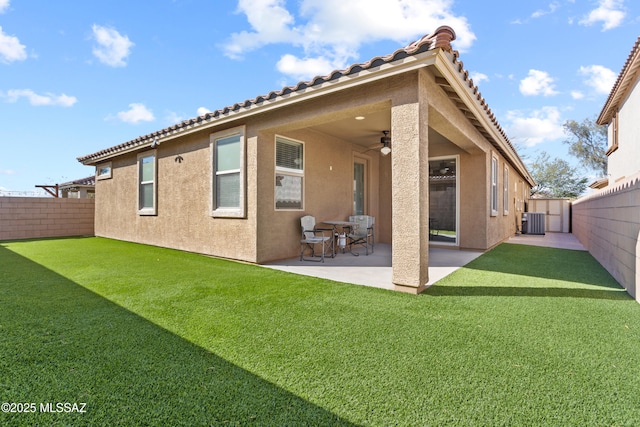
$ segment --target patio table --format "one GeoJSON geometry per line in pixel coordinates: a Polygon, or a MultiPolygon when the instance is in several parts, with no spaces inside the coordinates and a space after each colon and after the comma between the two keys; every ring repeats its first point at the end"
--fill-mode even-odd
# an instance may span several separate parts
{"type": "MultiPolygon", "coordinates": [[[[338,231],[338,227],[344,233],[346,234],[345,229],[355,229],[359,225],[357,222],[353,222],[341,220],[326,220],[321,223],[332,226],[334,239],[337,238],[335,237],[339,235],[338,231]]],[[[335,252],[336,244],[335,240],[334,240],[333,249],[333,255],[335,258],[335,252]]],[[[350,250],[349,252],[354,256],[358,256],[360,254],[354,252],[350,250]]],[[[343,252],[344,254],[344,247],[343,252]]]]}

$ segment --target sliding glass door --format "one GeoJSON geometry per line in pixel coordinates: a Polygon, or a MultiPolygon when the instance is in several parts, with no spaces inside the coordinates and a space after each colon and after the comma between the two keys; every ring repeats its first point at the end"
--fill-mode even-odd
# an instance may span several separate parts
{"type": "Polygon", "coordinates": [[[366,214],[366,191],[367,161],[366,159],[355,157],[353,168],[354,173],[353,180],[353,215],[362,215],[366,214]]]}
{"type": "Polygon", "coordinates": [[[440,157],[429,159],[429,239],[432,243],[458,245],[459,200],[458,183],[458,156],[453,157],[440,157]]]}

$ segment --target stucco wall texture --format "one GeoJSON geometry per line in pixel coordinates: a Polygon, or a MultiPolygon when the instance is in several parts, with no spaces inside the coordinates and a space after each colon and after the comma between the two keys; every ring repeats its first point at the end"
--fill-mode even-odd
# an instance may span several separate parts
{"type": "Polygon", "coordinates": [[[0,240],[2,240],[90,235],[94,235],[94,199],[43,198],[15,197],[0,197],[0,240]]]}
{"type": "Polygon", "coordinates": [[[572,209],[572,232],[588,250],[627,291],[633,297],[640,302],[640,219],[640,172],[628,179],[602,190],[598,193],[585,197],[573,202],[572,209]]]}

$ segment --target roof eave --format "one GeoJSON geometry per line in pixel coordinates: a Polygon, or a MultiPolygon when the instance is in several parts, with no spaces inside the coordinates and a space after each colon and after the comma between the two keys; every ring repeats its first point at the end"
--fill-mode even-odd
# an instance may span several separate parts
{"type": "Polygon", "coordinates": [[[619,108],[620,104],[625,100],[628,95],[628,91],[632,89],[634,82],[640,74],[640,38],[639,36],[624,65],[596,121],[598,125],[605,125],[609,124],[619,108]]]}
{"type": "Polygon", "coordinates": [[[334,80],[325,82],[289,93],[270,100],[268,99],[232,110],[219,117],[212,117],[191,125],[164,129],[148,135],[140,143],[118,149],[113,146],[113,151],[97,156],[93,155],[77,158],[83,165],[94,165],[118,156],[150,147],[155,138],[162,143],[190,134],[244,119],[322,96],[411,71],[434,64],[440,48],[423,52],[400,59],[390,63],[385,63],[377,67],[360,71],[350,75],[346,75],[334,80]]]}
{"type": "Polygon", "coordinates": [[[493,114],[478,90],[478,88],[462,69],[461,63],[458,62],[455,54],[450,54],[443,51],[439,51],[438,59],[435,63],[436,68],[443,74],[450,85],[455,85],[454,89],[468,109],[472,111],[478,122],[481,123],[483,129],[490,137],[489,142],[501,151],[507,157],[511,164],[515,167],[531,186],[535,186],[535,182],[528,169],[513,147],[506,134],[499,124],[494,114],[493,114]]]}

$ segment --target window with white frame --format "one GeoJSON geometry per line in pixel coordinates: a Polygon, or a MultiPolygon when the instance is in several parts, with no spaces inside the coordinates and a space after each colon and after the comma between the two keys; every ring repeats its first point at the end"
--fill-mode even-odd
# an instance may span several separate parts
{"type": "Polygon", "coordinates": [[[490,198],[491,216],[498,216],[498,161],[497,157],[492,156],[491,163],[491,181],[490,198]]]}
{"type": "Polygon", "coordinates": [[[618,140],[619,118],[619,114],[617,111],[613,116],[609,125],[608,144],[608,149],[606,152],[607,157],[612,153],[618,149],[618,140]]]}
{"type": "Polygon", "coordinates": [[[212,217],[226,217],[245,218],[245,149],[244,128],[235,128],[211,135],[210,139],[212,158],[212,217]]]}
{"type": "Polygon", "coordinates": [[[507,166],[505,164],[503,171],[503,215],[508,215],[509,211],[509,184],[508,186],[509,180],[509,170],[507,166]]]}
{"type": "Polygon", "coordinates": [[[154,150],[138,154],[138,213],[141,215],[156,215],[157,189],[156,183],[157,179],[157,170],[156,151],[154,150]]]}
{"type": "Polygon", "coordinates": [[[275,193],[275,208],[279,210],[303,210],[304,184],[304,146],[302,142],[276,136],[275,193]]]}
{"type": "Polygon", "coordinates": [[[96,177],[98,180],[111,178],[112,176],[111,162],[101,164],[96,167],[96,177]]]}

